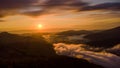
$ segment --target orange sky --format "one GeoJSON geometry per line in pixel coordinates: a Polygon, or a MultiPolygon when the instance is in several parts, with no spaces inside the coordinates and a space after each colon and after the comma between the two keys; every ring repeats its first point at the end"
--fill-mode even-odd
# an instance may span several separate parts
{"type": "MultiPolygon", "coordinates": [[[[52,10],[53,13],[49,13],[40,15],[35,16],[31,17],[33,16],[29,16],[22,14],[17,14],[6,16],[3,18],[0,19],[4,20],[0,22],[0,31],[11,31],[16,32],[14,31],[18,32],[23,31],[29,32],[30,31],[37,32],[35,31],[44,32],[50,32],[66,30],[85,30],[106,29],[115,27],[120,26],[120,13],[119,11],[103,10],[97,10],[85,11],[77,12],[75,9],[67,11],[65,10],[60,10],[58,9],[55,11],[52,10]],[[42,28],[38,28],[39,23],[40,24],[42,25],[42,28]],[[57,14],[56,12],[57,10],[57,14]]],[[[105,1],[100,1],[94,0],[90,2],[96,2],[94,3],[93,4],[101,3],[105,1]]],[[[91,0],[85,0],[88,2],[91,0]]],[[[34,10],[31,11],[36,11],[35,7],[34,10]]],[[[26,11],[25,9],[24,11],[26,11]]]]}

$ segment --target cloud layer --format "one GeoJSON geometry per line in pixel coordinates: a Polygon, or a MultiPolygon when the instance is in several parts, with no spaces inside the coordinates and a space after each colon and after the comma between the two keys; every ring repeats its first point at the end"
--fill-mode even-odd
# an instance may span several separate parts
{"type": "Polygon", "coordinates": [[[3,17],[8,15],[19,14],[19,11],[24,8],[28,7],[33,6],[34,3],[38,1],[36,0],[1,0],[0,3],[0,17],[3,17]]]}
{"type": "Polygon", "coordinates": [[[81,9],[84,10],[88,10],[86,11],[91,10],[106,10],[119,11],[120,9],[120,3],[102,3],[104,4],[100,4],[92,6],[87,6],[81,9]]]}
{"type": "MultiPolygon", "coordinates": [[[[91,51],[87,50],[85,50],[87,49],[83,47],[88,45],[80,44],[75,45],[77,44],[71,44],[57,43],[59,44],[54,44],[54,47],[56,48],[54,48],[57,54],[62,55],[70,56],[71,57],[82,58],[87,60],[93,63],[104,66],[106,68],[119,68],[120,62],[120,57],[114,54],[109,53],[104,51],[98,52],[94,52],[94,48],[93,51],[89,50],[91,51]]],[[[117,44],[117,47],[115,47],[112,48],[112,51],[114,48],[114,50],[119,47],[118,46],[117,44]]]]}
{"type": "Polygon", "coordinates": [[[100,10],[106,10],[119,11],[120,7],[120,3],[118,2],[119,3],[114,2],[113,4],[113,2],[109,3],[99,4],[91,6],[90,6],[88,2],[85,2],[81,0],[1,0],[0,5],[0,17],[8,16],[9,15],[21,14],[33,16],[38,16],[42,14],[57,13],[57,9],[58,10],[62,11],[60,10],[68,11],[72,10],[81,11],[85,11],[100,10]]]}

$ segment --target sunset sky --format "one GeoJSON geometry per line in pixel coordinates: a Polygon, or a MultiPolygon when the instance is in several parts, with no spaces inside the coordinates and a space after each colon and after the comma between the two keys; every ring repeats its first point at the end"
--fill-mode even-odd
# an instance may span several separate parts
{"type": "Polygon", "coordinates": [[[120,0],[0,0],[0,31],[4,31],[23,32],[29,32],[33,31],[33,32],[37,31],[44,32],[48,32],[66,30],[85,30],[106,29],[115,27],[120,26],[120,0]]]}

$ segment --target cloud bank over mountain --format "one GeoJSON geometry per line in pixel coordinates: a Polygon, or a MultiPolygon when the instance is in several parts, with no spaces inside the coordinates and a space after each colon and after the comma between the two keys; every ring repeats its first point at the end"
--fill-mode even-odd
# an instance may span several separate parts
{"type": "MultiPolygon", "coordinates": [[[[59,44],[54,44],[54,47],[56,48],[54,48],[57,54],[62,55],[66,55],[71,57],[82,58],[87,60],[93,63],[104,66],[106,68],[119,68],[120,62],[120,57],[114,54],[104,51],[98,52],[90,51],[83,47],[88,45],[80,44],[75,45],[77,44],[71,44],[57,43],[59,44]]],[[[113,50],[114,48],[114,50],[118,49],[118,45],[116,49],[116,47],[114,47],[108,50],[113,50]]],[[[93,49],[94,51],[94,48],[93,49]]]]}

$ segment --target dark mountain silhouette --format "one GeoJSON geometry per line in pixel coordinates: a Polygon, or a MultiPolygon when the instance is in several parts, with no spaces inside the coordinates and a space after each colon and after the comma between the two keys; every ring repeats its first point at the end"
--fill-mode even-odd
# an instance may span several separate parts
{"type": "Polygon", "coordinates": [[[80,68],[80,67],[85,68],[101,68],[103,67],[94,64],[82,59],[78,59],[64,56],[60,56],[56,55],[55,51],[54,50],[52,47],[52,45],[48,43],[40,36],[22,36],[14,34],[11,34],[6,32],[2,32],[1,34],[0,32],[0,68],[75,68],[79,67],[80,68]]]}
{"type": "Polygon", "coordinates": [[[19,58],[27,56],[32,56],[43,57],[47,57],[54,56],[55,54],[54,49],[53,51],[52,45],[48,43],[41,37],[37,37],[23,36],[18,35],[14,34],[10,34],[6,32],[2,32],[1,34],[0,32],[0,55],[1,53],[3,58],[4,56],[8,58],[12,57],[14,60],[14,55],[15,53],[15,58],[19,58]]]}
{"type": "Polygon", "coordinates": [[[120,27],[117,27],[115,28],[103,31],[96,33],[90,34],[84,37],[90,40],[90,41],[86,43],[93,46],[107,47],[111,47],[115,45],[120,43],[120,27]]]}
{"type": "Polygon", "coordinates": [[[58,33],[57,34],[57,35],[61,35],[70,36],[77,35],[88,34],[93,33],[93,31],[81,30],[76,31],[74,30],[67,30],[69,31],[65,31],[58,33]]]}

